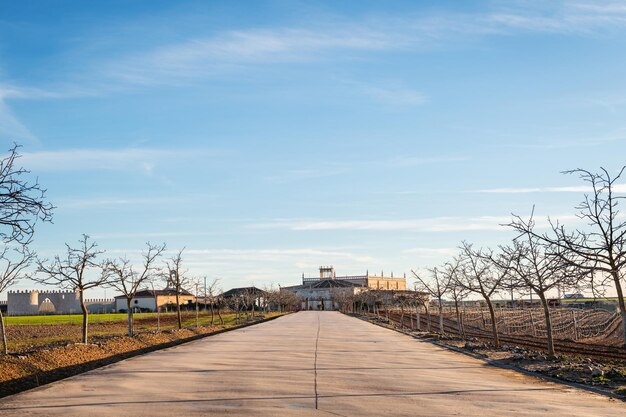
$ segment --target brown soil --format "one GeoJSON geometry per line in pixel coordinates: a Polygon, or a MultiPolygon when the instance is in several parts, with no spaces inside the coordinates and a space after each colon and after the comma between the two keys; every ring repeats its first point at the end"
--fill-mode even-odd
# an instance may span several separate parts
{"type": "Polygon", "coordinates": [[[501,348],[497,349],[477,338],[472,338],[465,340],[450,336],[443,337],[436,333],[412,331],[405,328],[401,329],[394,323],[388,323],[375,317],[356,315],[360,318],[382,326],[406,333],[419,338],[428,339],[440,345],[454,349],[488,361],[492,365],[512,368],[563,381],[592,387],[596,391],[618,398],[626,400],[626,361],[620,360],[606,360],[599,358],[592,358],[579,355],[569,355],[559,354],[551,358],[541,351],[521,346],[504,344],[501,348]]]}

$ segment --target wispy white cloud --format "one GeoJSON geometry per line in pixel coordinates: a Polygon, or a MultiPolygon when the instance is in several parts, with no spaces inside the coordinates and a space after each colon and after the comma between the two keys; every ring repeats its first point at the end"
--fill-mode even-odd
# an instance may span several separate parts
{"type": "Polygon", "coordinates": [[[3,83],[5,84],[0,84],[0,99],[58,99],[82,97],[96,96],[100,94],[98,89],[81,87],[75,84],[59,86],[55,88],[44,89],[42,88],[11,84],[3,83]]]}
{"type": "MultiPolygon", "coordinates": [[[[451,232],[494,231],[511,231],[502,225],[511,222],[511,216],[479,216],[477,217],[438,217],[418,219],[388,220],[277,220],[273,222],[252,225],[251,227],[266,229],[280,229],[296,231],[365,231],[388,232],[430,232],[434,233],[451,232]]],[[[571,215],[551,216],[562,221],[574,222],[580,220],[575,216],[571,215]]],[[[549,225],[546,219],[537,216],[537,227],[542,228],[549,225]]]]}
{"type": "Polygon", "coordinates": [[[497,217],[484,216],[475,218],[452,217],[443,217],[419,219],[391,220],[351,220],[289,221],[281,220],[270,223],[260,224],[253,226],[259,228],[282,229],[297,231],[317,231],[340,230],[369,231],[398,231],[421,232],[443,232],[485,230],[502,230],[501,224],[509,221],[510,217],[497,217]]]}
{"type": "Polygon", "coordinates": [[[301,168],[303,169],[292,169],[277,174],[266,176],[265,178],[268,182],[275,183],[286,183],[296,181],[324,178],[345,174],[353,169],[347,166],[340,166],[329,164],[321,164],[316,167],[311,169],[301,168]]]}
{"type": "MultiPolygon", "coordinates": [[[[585,35],[626,27],[626,14],[622,3],[604,2],[549,4],[523,2],[513,4],[498,4],[481,12],[464,13],[439,11],[406,13],[402,16],[370,16],[366,19],[354,20],[337,17],[329,24],[327,19],[312,19],[308,24],[268,29],[244,28],[209,35],[197,32],[180,41],[155,43],[150,46],[143,44],[141,50],[129,51],[122,55],[80,64],[74,70],[63,73],[83,74],[83,83],[76,80],[56,80],[63,88],[43,88],[12,86],[0,86],[0,98],[54,98],[99,94],[125,86],[176,85],[188,83],[203,77],[235,73],[261,65],[272,64],[306,63],[329,59],[352,59],[360,53],[427,50],[454,42],[491,36],[507,36],[522,32],[585,35]]],[[[373,86],[363,92],[378,100],[405,105],[423,104],[428,98],[422,93],[406,88],[373,86]]],[[[124,45],[128,39],[121,38],[116,41],[124,45]]]]}
{"type": "Polygon", "coordinates": [[[486,26],[496,30],[509,33],[516,30],[532,32],[542,32],[568,34],[588,35],[626,26],[626,10],[621,3],[598,1],[596,2],[581,2],[547,3],[543,2],[533,3],[524,2],[516,4],[506,4],[498,10],[492,11],[484,17],[483,22],[486,26]]]}
{"type": "Polygon", "coordinates": [[[448,257],[453,256],[458,253],[458,249],[454,248],[437,248],[419,247],[402,250],[404,254],[413,254],[425,258],[436,258],[444,256],[448,257]]]}
{"type": "MultiPolygon", "coordinates": [[[[236,249],[214,248],[210,249],[194,248],[186,248],[183,253],[184,265],[195,271],[220,269],[222,273],[227,273],[231,270],[237,270],[240,276],[243,270],[250,274],[258,273],[264,268],[273,267],[274,281],[281,276],[280,268],[285,267],[294,269],[316,269],[320,264],[359,265],[364,269],[369,265],[377,265],[381,262],[369,254],[357,253],[335,248],[258,248],[236,249]]],[[[131,261],[141,262],[140,256],[141,251],[137,249],[112,249],[107,251],[108,256],[128,256],[131,261]]],[[[164,253],[166,257],[178,252],[173,249],[169,249],[164,253]]]]}
{"type": "MultiPolygon", "coordinates": [[[[571,193],[569,192],[577,193],[588,193],[593,192],[592,188],[587,186],[563,186],[559,187],[539,187],[517,188],[498,188],[477,190],[481,193],[507,193],[511,194],[522,193],[571,193]]],[[[626,184],[616,184],[612,187],[614,192],[622,193],[626,192],[626,184]]]]}
{"type": "Polygon", "coordinates": [[[62,209],[81,209],[99,207],[110,207],[133,206],[142,207],[166,204],[179,202],[179,198],[167,197],[130,198],[121,197],[117,198],[110,197],[108,198],[96,198],[69,199],[57,201],[56,200],[55,205],[62,209]]]}
{"type": "Polygon", "coordinates": [[[163,149],[141,148],[121,148],[119,149],[68,149],[52,151],[26,152],[22,154],[24,165],[35,171],[61,171],[84,170],[119,170],[140,171],[146,174],[151,174],[156,166],[160,164],[170,163],[174,160],[189,159],[216,155],[217,152],[205,149],[163,149]]]}
{"type": "Polygon", "coordinates": [[[303,248],[284,249],[280,248],[260,249],[187,249],[184,254],[195,257],[226,260],[251,261],[281,261],[289,258],[297,259],[300,261],[308,259],[319,259],[321,263],[331,261],[334,259],[343,259],[363,263],[375,262],[375,258],[368,255],[363,255],[345,251],[330,249],[303,248]]]}
{"type": "Polygon", "coordinates": [[[198,38],[157,48],[152,51],[126,57],[103,66],[102,70],[105,75],[132,84],[143,84],[178,83],[187,79],[240,69],[251,64],[301,62],[306,62],[321,58],[321,54],[331,51],[344,50],[383,50],[391,47],[396,48],[404,43],[401,36],[354,25],[346,25],[331,31],[300,28],[286,28],[271,30],[263,30],[255,29],[225,32],[212,37],[198,38]]]}
{"type": "Polygon", "coordinates": [[[0,139],[22,143],[38,143],[38,139],[36,137],[16,116],[13,112],[6,104],[0,95],[0,139]]]}
{"type": "Polygon", "coordinates": [[[416,156],[406,155],[404,156],[399,156],[386,161],[387,164],[394,166],[402,166],[407,167],[423,165],[437,164],[441,163],[458,162],[463,162],[472,159],[468,156],[459,155],[457,156],[416,156]]]}
{"type": "MultiPolygon", "coordinates": [[[[174,232],[124,232],[102,233],[95,233],[90,235],[93,239],[112,240],[139,239],[156,239],[169,238],[190,237],[207,236],[212,234],[208,232],[198,232],[176,231],[174,232]]],[[[128,254],[134,251],[127,251],[128,254]]]]}
{"type": "Polygon", "coordinates": [[[364,89],[364,93],[387,105],[394,106],[414,106],[423,104],[427,102],[427,96],[422,93],[410,89],[400,88],[368,87],[364,89]]]}

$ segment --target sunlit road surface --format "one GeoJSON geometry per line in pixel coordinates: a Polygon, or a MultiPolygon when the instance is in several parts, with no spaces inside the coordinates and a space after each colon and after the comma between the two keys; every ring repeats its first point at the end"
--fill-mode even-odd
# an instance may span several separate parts
{"type": "Polygon", "coordinates": [[[604,416],[626,416],[626,403],[486,365],[482,362],[336,312],[301,312],[258,325],[230,332],[127,360],[27,392],[0,400],[0,416],[165,416],[230,415],[269,416],[310,415],[371,416],[604,416]]]}

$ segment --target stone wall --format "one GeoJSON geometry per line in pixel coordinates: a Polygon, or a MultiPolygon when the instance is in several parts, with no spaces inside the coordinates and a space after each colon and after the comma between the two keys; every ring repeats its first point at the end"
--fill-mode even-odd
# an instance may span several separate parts
{"type": "Polygon", "coordinates": [[[79,313],[81,311],[79,295],[78,292],[56,290],[48,291],[26,290],[10,291],[7,294],[7,305],[8,315],[36,315],[42,313],[67,314],[79,313]]]}

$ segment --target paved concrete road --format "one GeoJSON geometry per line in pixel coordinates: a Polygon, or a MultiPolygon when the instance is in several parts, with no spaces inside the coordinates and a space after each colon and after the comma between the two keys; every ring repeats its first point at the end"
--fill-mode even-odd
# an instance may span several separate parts
{"type": "Polygon", "coordinates": [[[145,416],[248,415],[252,416],[325,415],[356,416],[552,416],[626,416],[626,403],[484,365],[481,361],[443,350],[425,342],[334,312],[302,312],[259,325],[223,334],[134,358],[28,392],[0,400],[0,416],[145,416]]]}

